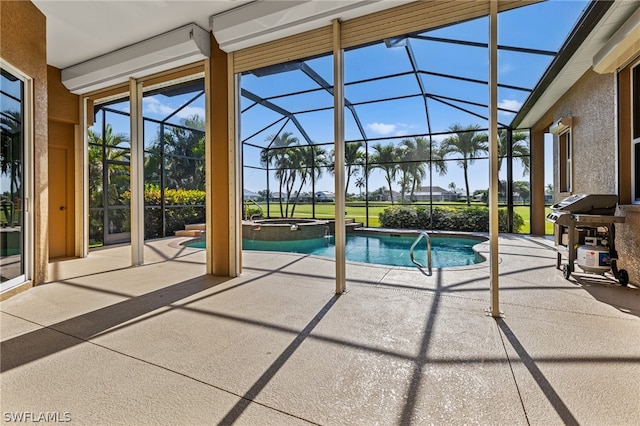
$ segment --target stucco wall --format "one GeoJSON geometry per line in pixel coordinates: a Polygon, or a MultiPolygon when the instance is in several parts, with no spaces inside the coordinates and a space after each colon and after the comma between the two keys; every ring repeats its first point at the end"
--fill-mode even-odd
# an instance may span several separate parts
{"type": "MultiPolygon", "coordinates": [[[[616,172],[617,153],[616,148],[616,131],[615,80],[612,74],[601,75],[589,70],[578,81],[552,108],[553,121],[563,117],[572,117],[571,135],[573,146],[573,153],[572,162],[573,172],[572,193],[617,193],[616,172]]],[[[558,136],[554,136],[554,158],[555,170],[559,169],[557,164],[558,154],[558,136]]],[[[554,180],[554,188],[560,188],[559,176],[556,172],[554,180]]],[[[560,193],[556,195],[555,199],[561,199],[571,194],[560,193]]]]}
{"type": "Polygon", "coordinates": [[[52,66],[47,66],[48,90],[48,94],[49,120],[74,124],[79,124],[79,96],[73,94],[62,84],[61,75],[61,70],[52,66]]]}
{"type": "Polygon", "coordinates": [[[33,204],[35,225],[34,230],[34,285],[46,281],[48,258],[48,187],[47,183],[48,171],[48,121],[47,71],[46,56],[46,17],[29,1],[1,1],[0,6],[0,53],[2,58],[33,79],[34,89],[34,196],[33,204]]]}
{"type": "Polygon", "coordinates": [[[624,205],[618,207],[617,214],[625,216],[625,223],[621,224],[616,227],[616,247],[618,251],[619,259],[618,263],[620,269],[625,269],[629,272],[630,282],[636,284],[640,284],[640,205],[624,205]]]}
{"type": "MultiPolygon", "coordinates": [[[[615,76],[611,74],[601,75],[589,70],[579,80],[551,109],[554,121],[562,117],[572,117],[573,167],[573,181],[572,194],[585,193],[620,193],[618,178],[618,136],[616,104],[615,76]]],[[[618,251],[620,269],[626,269],[629,273],[631,283],[640,284],[640,206],[619,206],[616,214],[626,216],[625,223],[616,225],[616,247],[618,251]]],[[[554,187],[559,188],[558,139],[557,135],[554,139],[554,187]]],[[[556,200],[566,197],[570,193],[555,193],[556,200]]],[[[622,175],[626,179],[630,178],[628,173],[622,175]]]]}

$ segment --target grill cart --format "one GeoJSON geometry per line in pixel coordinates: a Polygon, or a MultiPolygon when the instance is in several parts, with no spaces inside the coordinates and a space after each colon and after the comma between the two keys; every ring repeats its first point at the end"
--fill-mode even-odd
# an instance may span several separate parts
{"type": "Polygon", "coordinates": [[[615,211],[618,200],[617,194],[575,194],[551,206],[552,212],[548,214],[546,220],[554,224],[554,240],[557,253],[557,260],[556,267],[562,270],[564,278],[568,279],[575,270],[574,262],[585,272],[603,275],[611,270],[615,278],[621,285],[626,286],[629,281],[628,273],[625,269],[618,270],[617,265],[618,256],[615,247],[615,223],[624,223],[624,216],[615,216],[615,211]],[[568,259],[568,263],[562,264],[563,255],[568,259]]]}

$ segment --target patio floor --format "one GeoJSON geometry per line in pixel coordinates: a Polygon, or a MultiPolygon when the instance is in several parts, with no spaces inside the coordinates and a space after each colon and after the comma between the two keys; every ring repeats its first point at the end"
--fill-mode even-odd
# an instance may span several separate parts
{"type": "Polygon", "coordinates": [[[243,252],[243,276],[233,279],[205,276],[204,251],[177,246],[178,239],[156,240],[145,245],[145,266],[129,267],[129,246],[93,251],[88,258],[50,263],[51,281],[1,302],[1,407],[3,424],[47,415],[81,425],[229,424],[264,425],[313,424],[336,425],[449,424],[542,425],[565,424],[602,425],[637,425],[640,418],[640,288],[620,286],[611,279],[577,274],[568,282],[555,267],[555,253],[550,240],[506,235],[500,238],[500,295],[503,320],[484,315],[489,301],[489,272],[486,265],[438,270],[428,277],[416,269],[347,264],[347,294],[334,296],[334,263],[327,259],[293,254],[243,252]]]}

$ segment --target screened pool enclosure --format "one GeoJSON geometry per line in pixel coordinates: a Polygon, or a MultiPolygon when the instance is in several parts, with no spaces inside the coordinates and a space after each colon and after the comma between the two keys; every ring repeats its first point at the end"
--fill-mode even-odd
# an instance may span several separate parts
{"type": "MultiPolygon", "coordinates": [[[[150,90],[144,93],[143,100],[144,145],[145,239],[169,236],[189,223],[203,223],[205,219],[205,171],[204,148],[205,143],[204,96],[204,81],[199,79],[150,90]]],[[[129,99],[121,97],[96,104],[94,110],[94,123],[89,132],[89,172],[90,244],[97,245],[125,242],[130,240],[130,167],[131,151],[129,129],[129,99]]]]}
{"type": "MultiPolygon", "coordinates": [[[[344,84],[346,215],[366,226],[382,226],[378,215],[391,205],[409,206],[428,212],[425,228],[434,228],[434,210],[486,207],[489,184],[488,122],[488,18],[484,17],[450,26],[388,39],[346,50],[344,54],[344,84]]],[[[240,123],[243,157],[245,216],[298,217],[333,218],[333,146],[333,56],[326,55],[269,66],[245,72],[240,77],[241,112],[240,123]]],[[[501,217],[501,231],[528,233],[531,198],[530,172],[531,154],[528,129],[513,129],[511,122],[555,56],[563,41],[540,37],[526,19],[531,8],[547,6],[536,4],[499,14],[499,76],[498,81],[499,165],[499,204],[504,207],[501,217]]],[[[563,21],[568,30],[573,22],[563,21]]]]}
{"type": "MultiPolygon", "coordinates": [[[[345,217],[370,228],[397,224],[389,218],[389,211],[404,211],[422,219],[409,225],[426,229],[439,229],[448,212],[475,211],[467,220],[484,232],[484,219],[478,219],[487,208],[490,177],[488,143],[489,114],[488,17],[480,18],[353,47],[344,50],[345,217]]],[[[235,75],[238,102],[236,144],[241,147],[244,217],[297,217],[327,219],[335,218],[334,149],[334,55],[328,54],[251,69],[235,75]]],[[[546,160],[532,158],[529,130],[514,128],[511,123],[554,61],[567,35],[584,9],[586,2],[543,2],[501,12],[498,18],[498,122],[500,231],[530,233],[532,162],[546,160]],[[529,18],[534,11],[559,29],[554,37],[539,32],[540,22],[529,18]]],[[[169,236],[189,223],[205,222],[205,108],[203,76],[143,92],[144,149],[145,239],[169,236]]],[[[89,137],[90,219],[91,244],[98,245],[126,241],[130,238],[129,125],[128,97],[96,101],[89,137]]],[[[545,182],[545,191],[553,193],[552,182],[545,182]]]]}

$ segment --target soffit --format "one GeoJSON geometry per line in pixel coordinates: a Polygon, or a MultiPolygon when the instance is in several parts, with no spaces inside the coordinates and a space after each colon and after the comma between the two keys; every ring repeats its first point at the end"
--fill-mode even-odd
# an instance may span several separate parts
{"type": "Polygon", "coordinates": [[[523,117],[516,117],[514,124],[519,128],[532,128],[553,106],[593,65],[593,58],[614,34],[640,6],[638,2],[618,2],[612,2],[611,6],[602,19],[574,53],[559,73],[546,88],[540,88],[544,91],[523,117]]]}

